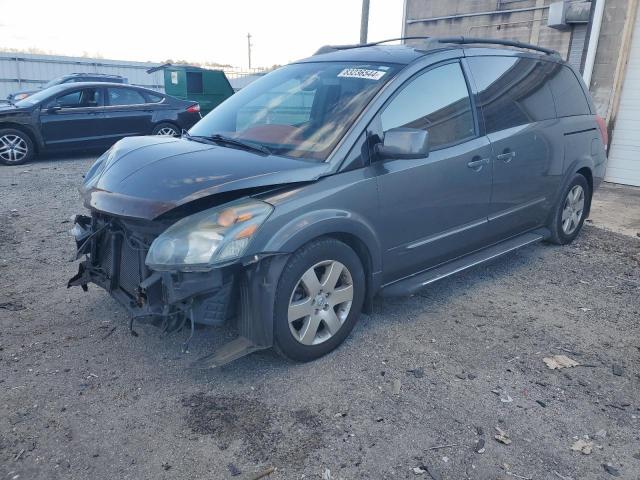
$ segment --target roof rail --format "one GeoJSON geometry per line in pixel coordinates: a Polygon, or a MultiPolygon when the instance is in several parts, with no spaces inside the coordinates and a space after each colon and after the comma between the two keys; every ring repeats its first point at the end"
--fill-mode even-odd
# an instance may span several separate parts
{"type": "Polygon", "coordinates": [[[458,36],[452,37],[409,36],[406,36],[362,44],[338,45],[325,45],[315,52],[314,55],[317,55],[334,51],[374,46],[394,41],[415,40],[429,40],[435,43],[470,44],[488,44],[508,46],[539,51],[549,55],[561,56],[557,51],[535,45],[522,42],[502,39],[482,38],[458,36]]]}
{"type": "Polygon", "coordinates": [[[533,50],[542,52],[549,55],[560,55],[557,51],[535,45],[517,41],[501,39],[482,38],[472,37],[457,36],[455,37],[441,37],[433,39],[439,43],[470,44],[488,44],[501,45],[533,50]]]}

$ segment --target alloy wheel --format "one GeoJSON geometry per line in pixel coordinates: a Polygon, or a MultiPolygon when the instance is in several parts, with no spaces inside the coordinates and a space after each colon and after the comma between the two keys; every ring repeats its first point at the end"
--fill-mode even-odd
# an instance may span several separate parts
{"type": "Polygon", "coordinates": [[[336,260],[328,260],[317,263],[307,270],[298,281],[291,295],[288,310],[288,321],[291,333],[296,340],[305,345],[317,345],[326,341],[335,335],[343,325],[347,318],[353,301],[354,293],[353,280],[351,274],[346,266],[336,260]]]}
{"type": "Polygon", "coordinates": [[[28,146],[26,141],[20,136],[13,134],[7,134],[0,137],[0,157],[7,163],[17,163],[23,160],[28,154],[28,146]]]}
{"type": "Polygon", "coordinates": [[[171,127],[166,126],[161,128],[160,128],[156,134],[156,135],[165,136],[176,136],[178,132],[173,128],[171,127]]]}
{"type": "Polygon", "coordinates": [[[569,192],[565,200],[561,219],[563,232],[567,235],[571,235],[578,227],[583,216],[585,203],[585,196],[584,189],[579,185],[575,185],[569,192]]]}

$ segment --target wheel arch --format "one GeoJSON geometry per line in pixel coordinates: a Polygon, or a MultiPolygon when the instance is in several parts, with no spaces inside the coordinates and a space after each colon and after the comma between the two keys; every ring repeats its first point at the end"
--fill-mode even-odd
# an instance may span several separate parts
{"type": "Polygon", "coordinates": [[[40,152],[42,148],[42,144],[41,140],[37,134],[29,127],[19,123],[3,121],[0,124],[0,129],[8,128],[18,130],[22,132],[28,136],[32,142],[34,146],[36,154],[40,152]]]}
{"type": "Polygon", "coordinates": [[[271,235],[268,241],[261,250],[265,252],[273,252],[292,253],[309,243],[323,237],[334,238],[343,242],[353,249],[361,260],[366,277],[365,313],[370,311],[373,297],[380,287],[380,282],[382,266],[382,250],[377,236],[372,226],[363,218],[353,212],[337,210],[312,211],[310,214],[295,218],[271,235]]]}

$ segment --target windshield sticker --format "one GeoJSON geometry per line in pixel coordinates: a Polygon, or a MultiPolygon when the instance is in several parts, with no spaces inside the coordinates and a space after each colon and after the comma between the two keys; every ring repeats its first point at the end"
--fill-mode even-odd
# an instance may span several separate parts
{"type": "Polygon", "coordinates": [[[378,80],[384,76],[386,72],[377,70],[358,68],[346,68],[340,72],[337,76],[345,78],[360,78],[372,80],[378,80]]]}

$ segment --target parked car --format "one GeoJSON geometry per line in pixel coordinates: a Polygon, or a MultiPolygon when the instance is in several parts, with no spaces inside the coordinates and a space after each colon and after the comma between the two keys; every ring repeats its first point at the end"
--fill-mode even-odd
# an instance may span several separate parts
{"type": "Polygon", "coordinates": [[[132,321],[151,322],[173,331],[186,323],[218,325],[233,317],[240,336],[206,361],[215,366],[257,349],[272,347],[285,356],[298,361],[314,360],[337,347],[348,336],[362,310],[371,311],[373,296],[409,296],[432,282],[534,242],[570,243],[576,238],[589,212],[593,190],[602,182],[606,159],[606,130],[579,75],[554,52],[525,44],[535,53],[487,45],[524,46],[513,42],[455,38],[426,40],[420,48],[378,45],[324,48],[316,55],[276,70],[248,85],[200,121],[182,138],[139,137],[123,139],[94,163],[80,188],[90,216],[76,216],[74,233],[82,263],[69,286],[93,283],[105,288],[131,312],[132,321]]]}
{"type": "Polygon", "coordinates": [[[42,152],[105,149],[124,137],[140,135],[165,135],[174,136],[191,127],[201,118],[199,105],[191,101],[180,100],[152,90],[126,85],[95,82],[57,85],[41,91],[13,104],[0,107],[0,163],[10,165],[23,164],[42,152]]]}
{"type": "Polygon", "coordinates": [[[7,100],[12,103],[17,101],[22,100],[35,93],[53,86],[68,83],[91,82],[127,83],[127,79],[119,75],[115,75],[95,73],[72,73],[51,80],[38,89],[17,91],[12,93],[7,96],[7,100]]]}

